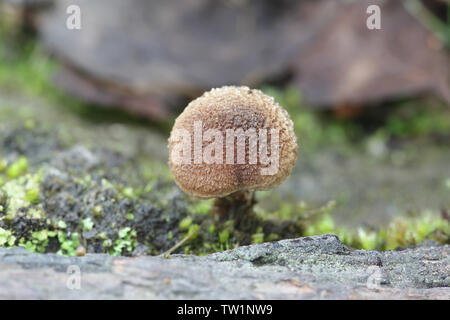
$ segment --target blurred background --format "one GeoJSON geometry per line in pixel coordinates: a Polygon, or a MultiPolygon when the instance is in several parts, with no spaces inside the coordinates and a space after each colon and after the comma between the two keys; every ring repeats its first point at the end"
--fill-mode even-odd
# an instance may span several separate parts
{"type": "Polygon", "coordinates": [[[258,192],[257,213],[263,217],[296,219],[302,214],[321,212],[320,221],[305,231],[309,234],[331,232],[340,226],[368,233],[389,226],[402,217],[416,217],[423,237],[434,230],[436,225],[448,224],[450,203],[450,3],[446,0],[367,1],[337,0],[294,1],[220,0],[155,1],[139,0],[0,0],[0,150],[7,167],[25,153],[31,166],[39,167],[67,146],[103,147],[124,154],[129,158],[144,156],[152,160],[151,174],[165,169],[167,158],[166,140],[174,120],[190,100],[211,88],[226,85],[246,85],[260,89],[276,98],[289,112],[294,122],[300,145],[299,160],[291,177],[274,191],[258,192]],[[46,128],[50,134],[15,140],[18,122],[25,128],[46,128]],[[365,23],[372,14],[366,12],[368,5],[380,6],[381,29],[370,30],[365,23]],[[80,7],[80,29],[70,29],[67,24],[74,12],[66,10],[71,4],[80,7]],[[62,136],[55,143],[52,135],[62,136]]]}

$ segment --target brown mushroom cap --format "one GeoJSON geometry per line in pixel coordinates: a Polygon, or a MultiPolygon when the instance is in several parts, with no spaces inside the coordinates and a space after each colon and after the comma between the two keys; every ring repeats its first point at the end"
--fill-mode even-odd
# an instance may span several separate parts
{"type": "MultiPolygon", "coordinates": [[[[268,189],[278,185],[288,177],[296,163],[298,150],[297,139],[293,127],[293,123],[288,114],[274,99],[258,90],[245,87],[226,86],[206,92],[200,97],[190,102],[183,112],[176,120],[169,139],[169,165],[176,182],[181,189],[189,194],[204,198],[223,197],[240,190],[259,190],[268,189]],[[226,129],[232,129],[237,130],[241,128],[245,131],[254,128],[258,132],[264,129],[268,132],[267,144],[269,148],[268,156],[272,155],[271,146],[272,137],[269,129],[279,129],[279,164],[278,169],[273,175],[262,174],[261,169],[268,166],[261,163],[259,154],[257,163],[250,163],[250,141],[246,139],[245,156],[245,164],[226,164],[226,129]],[[223,133],[223,163],[194,163],[194,123],[201,121],[203,133],[210,129],[216,129],[223,133]],[[173,133],[181,129],[192,134],[191,163],[182,163],[175,161],[173,153],[176,144],[180,144],[180,138],[173,133]]],[[[216,139],[212,139],[207,141],[201,140],[202,150],[216,139]]],[[[237,158],[237,141],[234,150],[234,157],[235,163],[237,158]]],[[[261,144],[258,139],[258,151],[261,144]]]]}

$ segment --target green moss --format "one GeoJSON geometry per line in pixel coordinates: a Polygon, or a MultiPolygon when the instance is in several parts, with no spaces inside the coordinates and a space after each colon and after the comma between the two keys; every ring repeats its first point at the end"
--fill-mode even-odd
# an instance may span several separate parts
{"type": "Polygon", "coordinates": [[[380,238],[376,232],[370,230],[366,230],[362,228],[358,228],[357,234],[357,238],[359,242],[362,249],[369,250],[374,250],[378,248],[381,244],[380,238]]]}
{"type": "Polygon", "coordinates": [[[93,226],[94,228],[94,223],[90,217],[86,218],[82,220],[83,229],[84,231],[88,231],[92,230],[93,226]]]}
{"type": "Polygon", "coordinates": [[[112,240],[108,239],[105,239],[102,244],[103,248],[110,248],[113,244],[112,240]]]}
{"type": "Polygon", "coordinates": [[[24,127],[29,130],[33,129],[33,127],[34,129],[36,124],[35,121],[32,119],[26,119],[24,122],[24,127]]]}
{"type": "Polygon", "coordinates": [[[256,233],[252,235],[252,243],[263,243],[264,241],[264,233],[256,233]]]}
{"type": "Polygon", "coordinates": [[[36,202],[39,196],[40,190],[38,186],[36,186],[33,188],[28,189],[25,196],[25,200],[30,201],[28,202],[32,203],[36,202]]]}
{"type": "Polygon", "coordinates": [[[46,215],[44,211],[40,205],[37,207],[32,207],[28,208],[26,215],[28,219],[45,219],[46,215]]]}
{"type": "Polygon", "coordinates": [[[127,236],[131,230],[131,228],[129,227],[128,227],[121,229],[118,233],[118,237],[122,239],[127,237],[127,236]]]}
{"type": "Polygon", "coordinates": [[[445,106],[442,106],[437,103],[430,103],[430,105],[426,105],[413,101],[406,101],[398,104],[392,113],[388,115],[385,126],[381,129],[389,135],[398,137],[427,135],[435,133],[447,135],[450,131],[450,113],[445,106]]]}
{"type": "Polygon", "coordinates": [[[7,163],[5,159],[0,158],[0,173],[6,170],[7,166],[7,163]]]}
{"type": "Polygon", "coordinates": [[[194,225],[191,225],[187,233],[187,234],[191,234],[191,235],[190,239],[193,240],[197,238],[198,236],[198,232],[200,228],[201,227],[197,224],[192,224],[194,225]]]}
{"type": "Polygon", "coordinates": [[[103,213],[103,209],[102,206],[98,205],[96,206],[94,206],[92,212],[93,210],[93,215],[99,217],[100,215],[101,217],[103,213]]]}
{"type": "Polygon", "coordinates": [[[122,192],[123,195],[130,198],[135,198],[136,196],[135,192],[132,187],[127,187],[123,189],[122,192]]]}
{"type": "Polygon", "coordinates": [[[5,46],[0,46],[0,84],[10,87],[21,88],[28,94],[35,95],[48,94],[55,91],[50,85],[50,75],[56,65],[37,47],[33,41],[29,40],[21,46],[22,51],[14,51],[15,55],[11,56],[11,51],[8,52],[6,45],[8,44],[7,38],[9,36],[0,23],[0,38],[2,38],[2,42],[5,46]]]}
{"type": "Polygon", "coordinates": [[[22,175],[27,171],[28,167],[28,162],[27,158],[22,156],[17,160],[11,164],[8,168],[6,172],[8,178],[13,179],[18,177],[22,175]]]}
{"type": "Polygon", "coordinates": [[[324,214],[317,222],[307,227],[305,234],[308,235],[321,234],[330,233],[334,232],[335,228],[334,221],[332,217],[328,214],[324,214]]]}
{"type": "Polygon", "coordinates": [[[222,231],[219,234],[219,242],[222,244],[224,244],[228,242],[230,235],[229,231],[226,229],[222,231]]]}
{"type": "Polygon", "coordinates": [[[189,206],[190,212],[192,212],[194,214],[204,215],[210,213],[211,213],[212,208],[214,200],[215,199],[209,199],[205,200],[199,200],[195,201],[192,205],[189,206]]]}
{"type": "Polygon", "coordinates": [[[208,233],[210,234],[214,234],[216,230],[215,224],[210,224],[210,226],[208,228],[208,233]]]}
{"type": "Polygon", "coordinates": [[[448,178],[444,181],[444,185],[450,192],[450,178],[448,178]]]}
{"type": "Polygon", "coordinates": [[[57,254],[61,255],[76,256],[76,252],[77,248],[79,245],[79,234],[77,233],[72,233],[69,237],[66,232],[60,231],[59,231],[57,235],[59,243],[60,243],[60,250],[58,250],[57,254]]]}
{"type": "Polygon", "coordinates": [[[60,220],[57,224],[60,229],[66,229],[67,227],[67,225],[65,221],[60,220]]]}
{"type": "Polygon", "coordinates": [[[271,233],[267,236],[266,241],[270,242],[280,240],[280,239],[279,235],[274,233],[271,233]]]}
{"type": "Polygon", "coordinates": [[[5,246],[10,247],[14,245],[16,240],[16,237],[11,234],[13,233],[9,230],[6,230],[2,228],[0,228],[0,246],[5,246]]]}
{"type": "Polygon", "coordinates": [[[110,250],[110,254],[115,255],[123,255],[125,251],[130,252],[128,253],[132,252],[137,245],[138,243],[136,240],[137,233],[129,227],[125,227],[125,228],[119,230],[118,233],[118,238],[114,241],[113,246],[110,250]]]}
{"type": "MultiPolygon", "coordinates": [[[[0,191],[3,192],[7,199],[7,207],[6,214],[9,219],[15,217],[17,212],[22,209],[29,209],[37,199],[39,195],[40,191],[39,183],[41,179],[41,175],[37,174],[28,174],[11,180],[7,182],[2,186],[0,186],[0,191]]],[[[40,212],[39,208],[34,208],[29,213],[35,215],[40,212]]]]}
{"type": "Polygon", "coordinates": [[[108,239],[107,238],[107,237],[106,233],[102,232],[98,234],[97,237],[98,238],[104,240],[108,239]]]}
{"type": "Polygon", "coordinates": [[[188,230],[192,223],[192,221],[193,221],[191,217],[187,217],[180,221],[179,225],[179,229],[182,231],[184,231],[188,230]]]}
{"type": "Polygon", "coordinates": [[[33,249],[37,252],[42,253],[46,252],[46,248],[48,244],[49,238],[49,232],[46,230],[40,230],[42,231],[37,231],[32,233],[31,240],[32,246],[33,244],[33,249]]]}
{"type": "Polygon", "coordinates": [[[448,242],[450,235],[450,224],[448,220],[438,217],[429,210],[425,210],[422,215],[409,218],[398,218],[391,222],[385,230],[380,230],[379,237],[385,240],[384,249],[394,249],[399,246],[409,246],[421,243],[424,240],[428,237],[439,242],[448,242]],[[442,232],[443,236],[441,239],[434,239],[432,234],[438,230],[442,232]]]}
{"type": "Polygon", "coordinates": [[[359,227],[356,231],[349,229],[340,227],[336,227],[332,217],[328,214],[318,219],[307,227],[305,234],[310,235],[329,233],[337,235],[343,243],[356,248],[368,250],[392,250],[401,246],[405,247],[419,244],[427,239],[433,240],[442,244],[450,242],[450,222],[429,210],[426,210],[419,215],[397,218],[390,223],[386,227],[375,229],[370,229],[359,227]]]}

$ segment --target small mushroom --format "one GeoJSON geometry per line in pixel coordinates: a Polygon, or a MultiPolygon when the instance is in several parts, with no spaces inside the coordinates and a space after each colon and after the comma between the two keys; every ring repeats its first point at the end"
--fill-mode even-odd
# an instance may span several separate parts
{"type": "Polygon", "coordinates": [[[245,87],[225,86],[205,93],[190,103],[176,120],[169,139],[169,166],[176,182],[181,189],[188,194],[203,198],[220,198],[230,195],[242,200],[237,194],[249,191],[269,189],[278,185],[290,175],[297,159],[298,145],[292,122],[287,112],[271,97],[258,90],[245,87]]]}

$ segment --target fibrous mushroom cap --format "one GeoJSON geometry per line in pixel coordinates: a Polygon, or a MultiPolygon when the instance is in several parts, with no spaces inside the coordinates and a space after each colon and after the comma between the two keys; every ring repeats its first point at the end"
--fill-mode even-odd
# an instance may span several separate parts
{"type": "MultiPolygon", "coordinates": [[[[292,122],[287,112],[271,97],[258,90],[245,87],[226,86],[206,92],[200,97],[190,102],[183,112],[175,121],[169,141],[169,165],[176,182],[181,189],[189,194],[204,198],[222,197],[240,190],[259,190],[268,189],[280,184],[291,172],[297,159],[298,145],[292,122]],[[194,133],[194,123],[201,123],[203,133],[210,129],[215,129],[223,133],[223,163],[195,163],[194,159],[195,147],[194,136],[192,134],[191,163],[180,163],[174,160],[173,150],[180,141],[174,133],[178,130],[187,130],[184,132],[194,133]],[[245,140],[245,164],[236,164],[239,141],[235,143],[233,148],[235,164],[226,164],[226,154],[230,149],[226,142],[226,131],[230,129],[236,130],[241,129],[245,132],[252,128],[256,130],[256,134],[264,130],[267,134],[268,156],[272,155],[272,138],[271,129],[278,129],[279,145],[279,157],[277,170],[272,174],[262,174],[261,169],[268,167],[267,162],[263,164],[260,151],[261,145],[260,135],[258,136],[257,149],[250,149],[251,139],[245,140]],[[255,156],[253,151],[257,150],[257,163],[251,163],[250,158],[255,156]]],[[[201,137],[201,144],[202,150],[216,140],[214,138],[205,142],[201,137]]]]}

